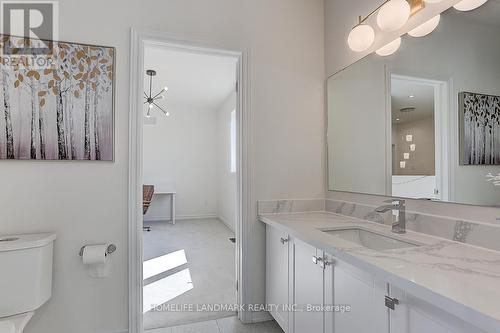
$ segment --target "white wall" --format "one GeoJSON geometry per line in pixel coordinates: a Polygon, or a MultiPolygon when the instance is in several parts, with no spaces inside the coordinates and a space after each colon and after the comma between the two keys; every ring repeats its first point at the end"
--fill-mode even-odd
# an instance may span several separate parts
{"type": "MultiPolygon", "coordinates": [[[[55,245],[54,292],[52,300],[39,310],[26,329],[25,333],[108,333],[126,330],[128,325],[127,245],[127,202],[130,26],[167,32],[184,38],[204,41],[225,48],[249,50],[251,118],[251,158],[253,203],[258,199],[322,197],[325,189],[324,128],[324,16],[322,0],[172,0],[168,1],[80,0],[60,0],[60,40],[116,46],[115,163],[1,161],[0,185],[0,230],[1,234],[53,231],[60,235],[55,245]],[[92,280],[84,269],[77,254],[82,245],[96,242],[114,242],[119,249],[110,260],[113,272],[109,279],[92,280]]],[[[252,240],[250,257],[252,277],[251,293],[253,302],[264,302],[264,249],[265,245],[264,226],[256,220],[255,207],[250,209],[252,240]]]]}
{"type": "Polygon", "coordinates": [[[237,178],[236,173],[231,172],[231,123],[231,113],[236,107],[236,93],[232,92],[216,112],[217,122],[217,185],[218,217],[233,231],[235,231],[236,221],[237,187],[237,178]]]}
{"type": "Polygon", "coordinates": [[[436,175],[435,160],[435,120],[432,115],[422,119],[418,119],[411,121],[397,123],[393,123],[393,130],[397,133],[393,135],[392,144],[396,144],[396,155],[392,157],[396,166],[391,173],[394,175],[436,175]],[[404,169],[399,167],[399,162],[404,160],[403,153],[410,153],[410,159],[406,161],[406,166],[404,169]],[[409,132],[413,135],[413,141],[409,143],[406,140],[406,136],[409,132]],[[415,144],[417,149],[413,152],[408,149],[410,144],[415,144]]]}
{"type": "MultiPolygon", "coordinates": [[[[169,106],[170,116],[166,117],[158,110],[152,109],[152,115],[156,117],[156,125],[145,125],[143,133],[143,183],[155,185],[156,189],[169,188],[176,191],[176,217],[181,218],[216,217],[218,208],[217,192],[217,161],[216,157],[217,147],[217,115],[215,110],[169,106]]],[[[151,206],[144,218],[146,220],[163,220],[170,219],[170,197],[163,195],[155,195],[151,206]]]]}

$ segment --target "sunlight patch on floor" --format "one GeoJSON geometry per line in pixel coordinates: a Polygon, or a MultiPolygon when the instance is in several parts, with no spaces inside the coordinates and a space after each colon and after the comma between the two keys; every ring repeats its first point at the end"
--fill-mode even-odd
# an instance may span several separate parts
{"type": "Polygon", "coordinates": [[[155,307],[167,302],[177,297],[194,288],[192,281],[191,274],[188,268],[147,285],[143,289],[143,314],[151,310],[155,307]]]}
{"type": "Polygon", "coordinates": [[[178,267],[187,263],[186,255],[184,250],[181,250],[166,254],[162,256],[148,260],[143,263],[143,279],[145,280],[149,278],[178,267]]]}

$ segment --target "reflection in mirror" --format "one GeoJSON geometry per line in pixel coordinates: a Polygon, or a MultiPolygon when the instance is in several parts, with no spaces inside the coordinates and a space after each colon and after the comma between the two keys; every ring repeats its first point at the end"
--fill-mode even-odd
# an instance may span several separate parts
{"type": "Polygon", "coordinates": [[[500,0],[490,0],[480,8],[469,12],[460,12],[452,8],[442,14],[440,23],[436,30],[424,37],[403,36],[400,49],[392,56],[382,57],[373,53],[328,79],[328,188],[332,190],[493,206],[500,206],[500,187],[495,185],[495,178],[500,172],[500,0]]]}
{"type": "MultiPolygon", "coordinates": [[[[435,125],[435,106],[434,87],[431,83],[409,77],[398,77],[393,75],[391,79],[391,113],[392,135],[392,195],[400,197],[436,199],[442,199],[439,183],[436,177],[436,151],[441,151],[440,146],[436,150],[435,130],[440,130],[435,125]]],[[[440,173],[441,178],[444,173],[440,173]]]]}

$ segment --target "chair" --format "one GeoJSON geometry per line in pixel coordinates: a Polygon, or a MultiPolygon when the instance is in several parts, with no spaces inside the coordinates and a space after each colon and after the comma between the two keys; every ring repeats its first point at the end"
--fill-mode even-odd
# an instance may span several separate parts
{"type": "MultiPolygon", "coordinates": [[[[143,214],[144,216],[147,212],[151,204],[153,195],[154,193],[154,185],[143,185],[143,214]]],[[[151,227],[147,226],[143,226],[143,230],[149,232],[151,231],[151,227]]]]}

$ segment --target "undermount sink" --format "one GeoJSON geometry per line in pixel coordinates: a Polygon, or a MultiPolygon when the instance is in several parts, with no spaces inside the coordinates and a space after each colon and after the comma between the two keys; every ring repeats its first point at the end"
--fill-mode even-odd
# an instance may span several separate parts
{"type": "Polygon", "coordinates": [[[354,243],[373,250],[380,251],[395,249],[399,249],[420,246],[420,244],[408,242],[359,228],[338,228],[336,229],[319,229],[323,232],[334,237],[337,237],[343,240],[354,243]]]}

